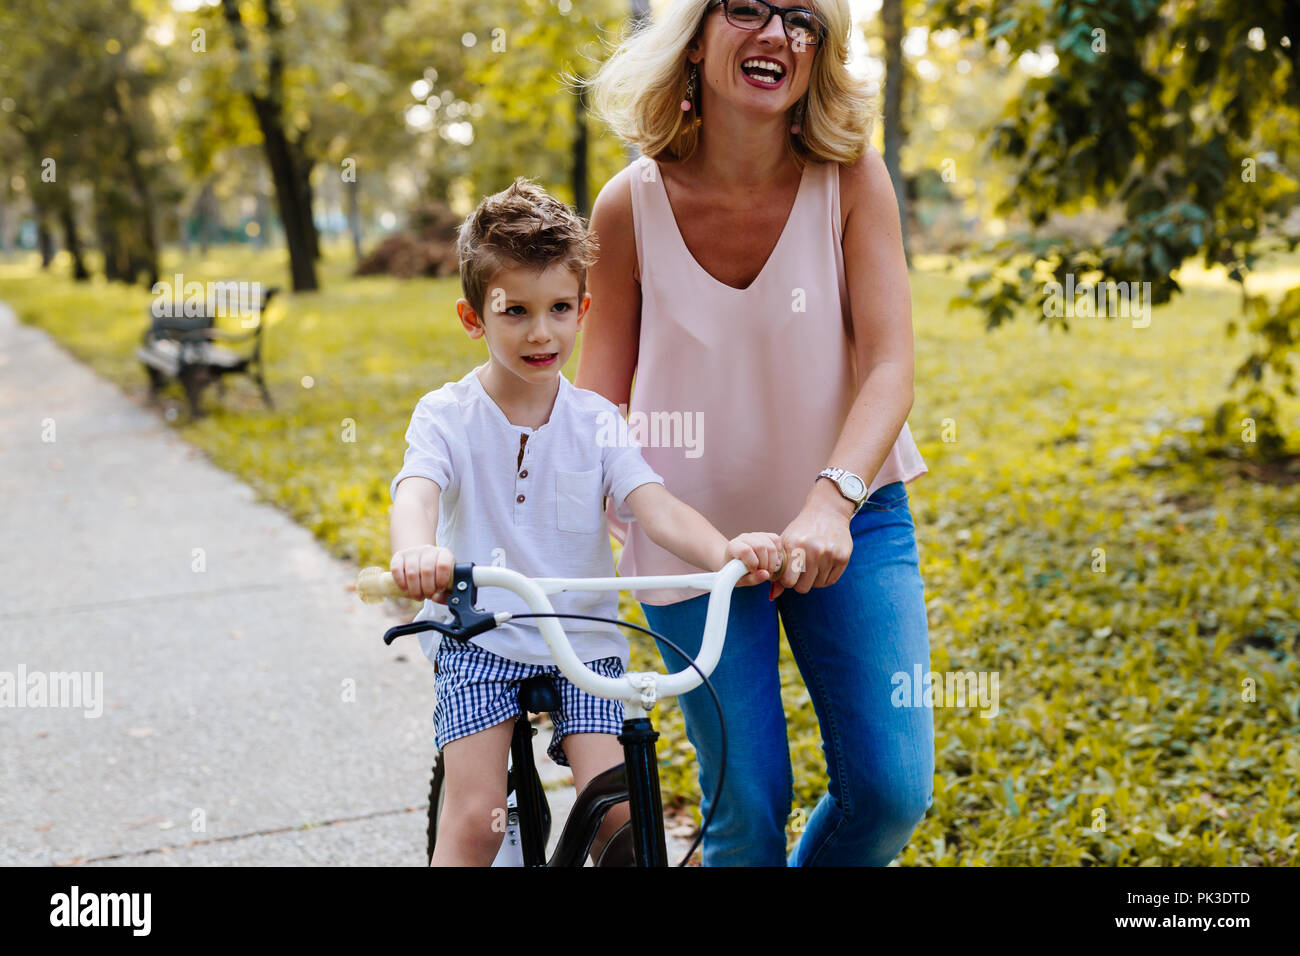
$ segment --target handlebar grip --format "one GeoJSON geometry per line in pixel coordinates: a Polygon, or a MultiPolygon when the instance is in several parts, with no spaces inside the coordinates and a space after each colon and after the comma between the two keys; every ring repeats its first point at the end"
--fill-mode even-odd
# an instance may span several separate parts
{"type": "Polygon", "coordinates": [[[362,601],[369,604],[378,603],[389,597],[410,597],[397,584],[392,574],[381,567],[374,566],[363,569],[359,572],[357,582],[357,592],[362,601]]]}

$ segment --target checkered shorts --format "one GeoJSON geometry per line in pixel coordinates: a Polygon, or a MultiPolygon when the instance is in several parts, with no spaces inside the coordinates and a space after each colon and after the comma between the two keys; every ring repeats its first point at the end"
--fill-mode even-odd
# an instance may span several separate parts
{"type": "MultiPolygon", "coordinates": [[[[436,652],[436,702],[433,714],[436,744],[440,750],[453,740],[479,732],[516,716],[520,710],[517,698],[520,684],[525,679],[544,674],[552,676],[560,696],[560,708],[550,714],[555,730],[547,753],[558,765],[569,766],[561,744],[564,737],[574,733],[605,733],[617,735],[622,732],[624,708],[623,702],[596,697],[580,689],[564,677],[557,666],[525,664],[496,655],[471,642],[443,639],[436,652]]],[[[619,677],[625,672],[620,658],[610,657],[587,663],[592,670],[604,676],[619,677]]]]}

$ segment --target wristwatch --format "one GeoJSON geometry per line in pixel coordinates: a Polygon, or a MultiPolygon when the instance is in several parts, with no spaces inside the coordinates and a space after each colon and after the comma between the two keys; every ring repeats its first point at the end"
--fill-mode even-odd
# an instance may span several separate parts
{"type": "Polygon", "coordinates": [[[868,497],[867,486],[861,477],[844,469],[833,467],[827,467],[820,472],[818,479],[825,477],[834,481],[843,496],[855,504],[854,514],[856,515],[868,497]]]}

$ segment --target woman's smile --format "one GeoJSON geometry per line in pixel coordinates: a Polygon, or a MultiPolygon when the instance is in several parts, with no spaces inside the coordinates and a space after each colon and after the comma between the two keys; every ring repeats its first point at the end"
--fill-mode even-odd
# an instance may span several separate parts
{"type": "Polygon", "coordinates": [[[761,88],[772,90],[780,88],[785,81],[788,72],[785,66],[779,61],[771,58],[761,57],[751,57],[742,62],[740,72],[748,84],[761,88]]]}

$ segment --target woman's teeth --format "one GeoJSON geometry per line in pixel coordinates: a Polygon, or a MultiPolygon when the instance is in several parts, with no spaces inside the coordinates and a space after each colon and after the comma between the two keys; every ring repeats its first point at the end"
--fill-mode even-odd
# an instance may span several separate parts
{"type": "Polygon", "coordinates": [[[785,75],[785,68],[779,62],[761,58],[751,58],[741,63],[741,69],[746,75],[766,84],[777,85],[785,75]]]}

